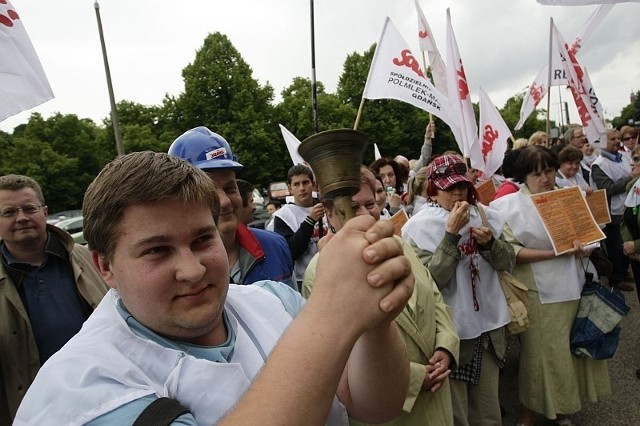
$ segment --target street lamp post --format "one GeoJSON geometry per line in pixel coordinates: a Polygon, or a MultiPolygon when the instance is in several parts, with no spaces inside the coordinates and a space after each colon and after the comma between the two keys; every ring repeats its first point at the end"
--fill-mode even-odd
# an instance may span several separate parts
{"type": "Polygon", "coordinates": [[[117,151],[118,155],[124,155],[125,153],[117,108],[112,84],[105,43],[99,9],[98,1],[96,0],[94,4],[98,26],[104,63],[110,102],[111,110],[112,127],[113,127],[117,151]]]}

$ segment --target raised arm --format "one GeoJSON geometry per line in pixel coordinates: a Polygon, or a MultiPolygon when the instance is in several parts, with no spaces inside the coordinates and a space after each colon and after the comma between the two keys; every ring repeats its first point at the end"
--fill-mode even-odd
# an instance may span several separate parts
{"type": "Polygon", "coordinates": [[[285,332],[252,385],[236,407],[221,420],[221,425],[249,425],[259,418],[261,423],[297,426],[301,424],[318,425],[325,423],[334,396],[340,383],[339,397],[351,414],[358,418],[385,421],[393,417],[400,409],[405,396],[408,380],[408,363],[404,347],[391,320],[404,308],[413,288],[413,278],[399,243],[393,239],[393,225],[384,221],[374,222],[372,217],[361,216],[350,220],[339,233],[333,236],[319,255],[314,290],[307,303],[285,332]],[[352,367],[356,361],[362,362],[362,367],[352,367]],[[363,389],[364,386],[374,386],[380,389],[363,389]],[[370,377],[360,377],[363,373],[370,377]]]}

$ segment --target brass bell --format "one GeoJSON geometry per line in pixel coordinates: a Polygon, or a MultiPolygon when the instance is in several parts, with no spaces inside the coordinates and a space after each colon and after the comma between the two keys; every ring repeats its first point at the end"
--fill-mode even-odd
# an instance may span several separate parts
{"type": "Polygon", "coordinates": [[[333,200],[338,215],[343,223],[355,216],[351,205],[351,197],[360,191],[360,167],[363,161],[364,152],[368,144],[368,136],[360,131],[349,129],[337,129],[320,132],[305,139],[298,148],[298,152],[313,170],[320,194],[322,200],[333,200]]]}

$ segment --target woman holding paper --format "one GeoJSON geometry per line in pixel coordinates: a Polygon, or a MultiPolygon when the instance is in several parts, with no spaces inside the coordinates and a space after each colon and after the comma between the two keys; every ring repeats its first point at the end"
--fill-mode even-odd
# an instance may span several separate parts
{"type": "Polygon", "coordinates": [[[511,320],[496,270],[511,270],[516,259],[510,245],[498,239],[504,223],[498,212],[485,209],[490,227],[485,227],[479,214],[476,191],[466,175],[468,169],[462,159],[455,155],[444,155],[435,158],[427,167],[426,204],[412,216],[402,229],[403,237],[416,252],[424,265],[429,269],[445,301],[452,309],[454,321],[460,338],[459,368],[451,374],[451,390],[455,425],[502,425],[498,394],[499,368],[504,361],[506,342],[504,326],[511,320]]]}
{"type": "Polygon", "coordinates": [[[508,195],[492,202],[490,206],[504,213],[506,222],[504,232],[505,239],[512,245],[516,253],[516,266],[512,272],[519,280],[528,286],[529,317],[530,323],[529,329],[520,335],[519,396],[522,407],[518,425],[533,425],[535,412],[556,420],[558,424],[572,424],[567,415],[580,411],[582,398],[587,397],[592,401],[597,400],[597,396],[610,393],[610,384],[606,362],[574,357],[569,346],[571,326],[576,315],[590,251],[583,249],[577,241],[573,249],[561,255],[556,255],[539,214],[531,199],[531,195],[554,190],[556,173],[560,164],[556,155],[549,149],[539,146],[532,146],[524,149],[516,161],[514,179],[524,185],[517,193],[508,195]]]}

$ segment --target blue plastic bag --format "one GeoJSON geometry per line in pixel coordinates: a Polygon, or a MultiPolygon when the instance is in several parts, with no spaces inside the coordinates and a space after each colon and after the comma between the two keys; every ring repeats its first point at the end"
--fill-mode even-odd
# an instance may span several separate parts
{"type": "Polygon", "coordinates": [[[597,360],[608,359],[613,356],[618,346],[621,328],[620,323],[623,317],[629,312],[630,308],[626,305],[624,297],[620,290],[614,287],[608,288],[592,280],[593,274],[586,273],[586,282],[583,288],[577,314],[572,329],[570,339],[570,346],[573,354],[580,357],[586,356],[597,360]]]}

